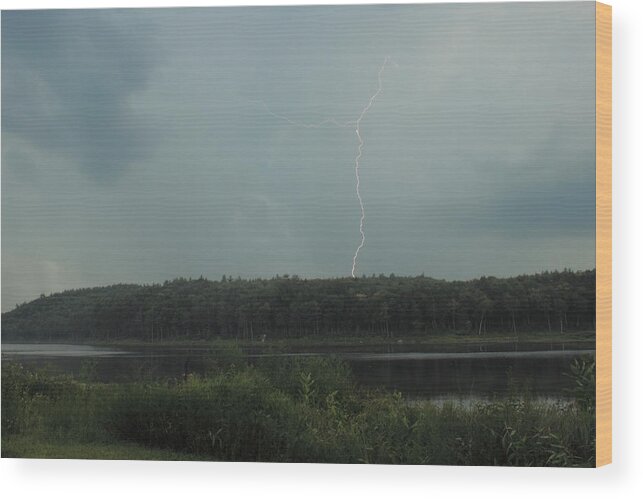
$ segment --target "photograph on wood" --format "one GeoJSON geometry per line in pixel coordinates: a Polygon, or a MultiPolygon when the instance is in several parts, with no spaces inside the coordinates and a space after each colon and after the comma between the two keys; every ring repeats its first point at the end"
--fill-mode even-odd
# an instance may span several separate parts
{"type": "Polygon", "coordinates": [[[2,458],[31,458],[564,467],[594,467],[611,462],[611,9],[605,4],[574,2],[233,7],[2,11],[2,32],[2,321],[2,458]]]}

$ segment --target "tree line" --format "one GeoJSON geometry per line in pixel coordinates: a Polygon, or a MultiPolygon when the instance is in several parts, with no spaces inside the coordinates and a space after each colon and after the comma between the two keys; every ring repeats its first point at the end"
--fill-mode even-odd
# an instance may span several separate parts
{"type": "Polygon", "coordinates": [[[153,285],[120,284],[102,287],[71,290],[42,297],[2,314],[2,335],[4,340],[47,341],[97,339],[103,340],[132,339],[153,342],[165,340],[231,338],[256,341],[268,338],[361,336],[387,337],[437,334],[444,332],[479,335],[490,333],[557,332],[595,330],[595,270],[579,271],[565,270],[506,278],[484,277],[467,281],[448,281],[425,277],[374,276],[358,278],[305,279],[287,275],[266,279],[243,279],[224,276],[218,281],[180,278],[153,285]]]}

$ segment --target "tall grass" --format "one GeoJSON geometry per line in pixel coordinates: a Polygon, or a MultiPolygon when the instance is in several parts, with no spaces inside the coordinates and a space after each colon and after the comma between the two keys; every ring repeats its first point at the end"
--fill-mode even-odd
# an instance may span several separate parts
{"type": "Polygon", "coordinates": [[[175,383],[148,381],[106,385],[28,371],[16,365],[3,366],[2,387],[2,418],[3,454],[12,437],[21,436],[48,443],[68,442],[86,449],[93,445],[127,445],[135,445],[159,452],[212,460],[245,461],[491,465],[530,466],[593,466],[595,450],[595,416],[586,385],[591,383],[591,365],[579,364],[569,373],[577,382],[578,403],[568,404],[545,404],[517,396],[469,407],[450,404],[439,406],[430,403],[410,404],[398,394],[363,392],[352,382],[348,368],[336,359],[317,358],[272,360],[252,366],[230,363],[216,367],[205,377],[190,376],[175,383]]]}

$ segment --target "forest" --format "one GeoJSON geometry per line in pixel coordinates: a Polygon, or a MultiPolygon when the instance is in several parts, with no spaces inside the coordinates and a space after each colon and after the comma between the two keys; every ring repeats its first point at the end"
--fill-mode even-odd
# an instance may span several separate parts
{"type": "Polygon", "coordinates": [[[428,335],[446,332],[474,335],[499,333],[590,331],[595,329],[595,270],[579,271],[565,270],[506,278],[484,277],[467,281],[447,281],[424,277],[375,276],[358,278],[308,279],[287,275],[266,279],[243,279],[224,276],[219,280],[177,278],[162,284],[144,285],[120,284],[102,287],[70,290],[38,298],[2,314],[2,336],[4,341],[112,340],[129,339],[151,342],[181,339],[211,339],[226,338],[257,341],[274,338],[327,337],[378,337],[389,338],[428,335]]]}

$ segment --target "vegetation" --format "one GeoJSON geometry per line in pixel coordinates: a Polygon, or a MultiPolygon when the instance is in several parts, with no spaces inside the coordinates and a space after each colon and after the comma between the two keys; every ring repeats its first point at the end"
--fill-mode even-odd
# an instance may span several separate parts
{"type": "Polygon", "coordinates": [[[577,362],[570,372],[575,381],[575,404],[541,404],[526,398],[513,397],[471,407],[448,404],[439,407],[430,403],[409,404],[397,394],[360,391],[351,380],[347,367],[333,358],[271,360],[253,367],[236,363],[219,362],[207,376],[171,382],[140,381],[123,384],[105,384],[29,371],[14,363],[2,367],[2,457],[74,457],[250,461],[551,466],[593,466],[595,451],[595,409],[590,396],[594,364],[588,361],[577,362]]]}
{"type": "Polygon", "coordinates": [[[2,340],[25,341],[113,341],[132,340],[144,342],[227,339],[246,341],[305,338],[320,339],[351,337],[367,338],[430,337],[448,332],[479,337],[502,333],[516,336],[535,331],[552,334],[595,330],[595,270],[578,272],[564,271],[502,279],[491,277],[451,282],[424,277],[373,276],[356,279],[302,279],[292,276],[247,280],[224,277],[219,281],[178,279],[159,285],[117,285],[97,288],[73,290],[41,297],[2,315],[2,340]]]}
{"type": "Polygon", "coordinates": [[[199,460],[199,456],[149,448],[140,445],[127,443],[83,443],[66,440],[60,441],[44,440],[36,435],[12,435],[2,439],[2,458],[69,459],[131,460],[148,460],[181,461],[199,460]]]}

